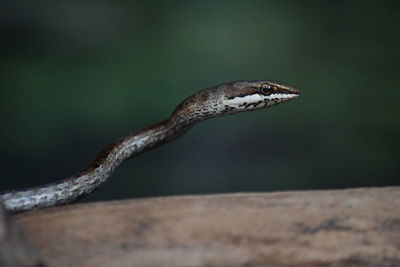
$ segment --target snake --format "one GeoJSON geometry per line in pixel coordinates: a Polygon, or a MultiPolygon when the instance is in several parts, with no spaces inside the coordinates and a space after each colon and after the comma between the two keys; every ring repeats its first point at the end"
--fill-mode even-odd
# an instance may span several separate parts
{"type": "Polygon", "coordinates": [[[149,127],[139,130],[119,139],[102,149],[91,165],[84,170],[71,177],[48,184],[25,189],[4,192],[0,194],[0,200],[9,212],[20,212],[35,209],[56,206],[70,203],[88,195],[108,180],[118,166],[126,160],[154,148],[176,139],[184,134],[196,124],[207,119],[232,114],[263,109],[283,103],[293,99],[300,95],[299,89],[275,81],[265,80],[241,81],[229,82],[201,90],[188,97],[177,106],[170,117],[149,127]]]}

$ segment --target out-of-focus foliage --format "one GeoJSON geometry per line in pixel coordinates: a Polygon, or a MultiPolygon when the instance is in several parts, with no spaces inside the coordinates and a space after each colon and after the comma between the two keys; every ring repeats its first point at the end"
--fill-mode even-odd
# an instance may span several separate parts
{"type": "Polygon", "coordinates": [[[344,1],[63,1],[49,2],[5,1],[0,4],[0,107],[2,127],[0,132],[1,168],[0,191],[42,184],[66,177],[86,167],[104,145],[132,131],[164,119],[182,99],[202,88],[232,80],[273,79],[298,87],[304,93],[293,102],[263,111],[215,119],[198,125],[182,138],[123,164],[109,182],[88,199],[104,199],[177,194],[335,188],[366,186],[399,185],[400,109],[400,42],[398,8],[385,1],[348,2],[344,1]]]}

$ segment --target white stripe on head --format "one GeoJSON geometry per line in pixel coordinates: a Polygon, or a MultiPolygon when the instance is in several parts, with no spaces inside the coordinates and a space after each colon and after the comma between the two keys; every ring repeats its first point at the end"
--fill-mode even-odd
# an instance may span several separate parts
{"type": "Polygon", "coordinates": [[[247,95],[242,97],[239,96],[232,99],[225,100],[225,104],[231,107],[233,107],[239,109],[246,109],[249,107],[257,108],[258,106],[265,105],[266,102],[268,107],[269,106],[274,105],[277,103],[275,102],[280,102],[294,98],[298,96],[299,95],[295,94],[271,93],[273,94],[268,95],[256,94],[247,95]]]}
{"type": "Polygon", "coordinates": [[[263,96],[264,99],[274,100],[272,99],[278,100],[291,99],[296,97],[300,95],[296,94],[286,94],[278,93],[274,93],[272,94],[267,96],[263,96]]]}
{"type": "Polygon", "coordinates": [[[244,103],[249,104],[258,103],[256,102],[263,101],[263,96],[262,96],[258,94],[251,94],[253,95],[249,95],[242,97],[236,97],[227,101],[227,105],[238,107],[244,104],[244,103]]]}

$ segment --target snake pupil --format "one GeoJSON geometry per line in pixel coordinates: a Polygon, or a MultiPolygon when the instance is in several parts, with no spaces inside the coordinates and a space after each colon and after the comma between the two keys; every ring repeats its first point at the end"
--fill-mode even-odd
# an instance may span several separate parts
{"type": "Polygon", "coordinates": [[[262,94],[267,95],[267,96],[274,92],[274,87],[273,89],[270,85],[266,84],[264,84],[261,86],[261,90],[262,94]]]}

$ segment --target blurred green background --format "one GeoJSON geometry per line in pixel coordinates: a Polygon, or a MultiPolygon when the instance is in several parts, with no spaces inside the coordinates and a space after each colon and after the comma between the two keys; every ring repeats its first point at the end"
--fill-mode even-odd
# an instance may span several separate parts
{"type": "Polygon", "coordinates": [[[3,1],[0,5],[0,23],[1,153],[0,164],[1,168],[0,191],[39,185],[67,177],[87,167],[104,145],[133,131],[165,119],[181,100],[200,89],[232,80],[273,79],[302,89],[302,96],[289,103],[266,110],[214,119],[200,124],[178,140],[124,163],[109,181],[86,200],[100,200],[152,196],[230,192],[344,188],[366,186],[400,185],[399,172],[400,123],[399,119],[400,43],[398,7],[386,1],[85,1],[3,1]]]}

